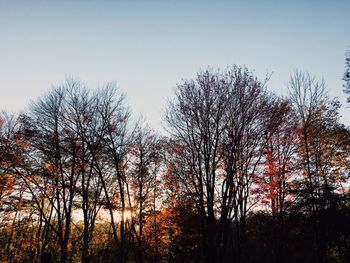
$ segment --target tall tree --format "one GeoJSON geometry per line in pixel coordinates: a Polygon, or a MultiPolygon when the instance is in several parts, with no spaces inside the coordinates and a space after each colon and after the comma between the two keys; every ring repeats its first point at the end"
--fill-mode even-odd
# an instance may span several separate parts
{"type": "Polygon", "coordinates": [[[31,168],[21,172],[21,177],[26,183],[30,190],[38,208],[46,224],[50,226],[57,236],[60,247],[60,262],[66,262],[68,255],[68,247],[73,221],[74,202],[77,194],[77,184],[80,174],[78,153],[80,149],[77,134],[66,120],[70,118],[71,113],[68,109],[67,99],[68,91],[81,84],[73,80],[68,80],[59,87],[56,88],[32,105],[31,113],[23,119],[24,132],[27,139],[31,142],[31,152],[28,156],[28,164],[31,168]],[[37,198],[38,194],[45,197],[54,210],[55,224],[46,217],[45,209],[45,205],[37,198]],[[51,190],[48,191],[41,187],[45,178],[48,178],[51,190]]]}
{"type": "MultiPolygon", "coordinates": [[[[345,70],[344,74],[343,79],[345,82],[343,86],[344,88],[344,92],[349,95],[350,95],[350,47],[349,47],[345,54],[345,70]]],[[[350,103],[350,97],[348,97],[346,101],[350,103]]]]}
{"type": "Polygon", "coordinates": [[[220,74],[213,74],[209,70],[198,74],[196,80],[187,81],[177,86],[175,101],[170,103],[166,118],[171,133],[174,138],[179,140],[182,145],[173,145],[179,148],[180,168],[182,171],[181,178],[191,194],[197,208],[202,217],[202,241],[203,261],[213,262],[216,257],[215,232],[214,226],[215,222],[215,195],[217,171],[221,156],[219,147],[221,143],[222,135],[226,125],[223,121],[227,103],[227,90],[225,85],[221,85],[222,80],[220,74]]]}
{"type": "Polygon", "coordinates": [[[295,158],[298,139],[296,129],[296,119],[290,101],[283,99],[276,98],[271,102],[270,115],[270,119],[267,124],[265,136],[266,144],[264,152],[264,173],[260,175],[257,181],[258,185],[257,191],[260,195],[259,196],[269,207],[274,218],[275,217],[281,217],[287,212],[296,196],[293,196],[293,190],[295,187],[292,181],[294,175],[293,171],[295,168],[295,158]]]}
{"type": "Polygon", "coordinates": [[[147,126],[145,127],[138,127],[133,142],[130,146],[130,163],[131,167],[130,172],[131,178],[132,194],[134,202],[133,210],[136,220],[137,228],[135,229],[135,233],[139,252],[137,257],[138,262],[144,262],[144,250],[145,246],[144,241],[144,226],[146,221],[146,217],[149,216],[152,211],[154,201],[159,201],[154,199],[157,195],[157,176],[160,170],[161,158],[161,152],[159,140],[154,132],[147,126]]]}
{"type": "Polygon", "coordinates": [[[270,103],[268,95],[265,90],[265,86],[267,79],[263,82],[259,81],[248,69],[244,68],[234,67],[228,75],[229,90],[228,105],[225,118],[225,122],[227,126],[224,133],[223,148],[223,165],[224,173],[220,180],[221,184],[221,203],[222,210],[220,218],[221,224],[221,229],[220,233],[222,237],[224,246],[221,255],[225,257],[226,251],[235,250],[234,256],[238,262],[245,262],[247,255],[247,246],[246,221],[248,212],[256,202],[251,197],[252,188],[258,176],[260,166],[265,145],[264,136],[266,132],[266,126],[269,120],[270,112],[270,103]],[[234,231],[231,230],[230,223],[233,222],[235,227],[234,231]]]}
{"type": "Polygon", "coordinates": [[[334,192],[342,189],[342,183],[345,179],[344,166],[347,164],[345,155],[346,151],[343,147],[347,145],[346,138],[346,130],[339,122],[339,102],[335,100],[331,101],[327,98],[325,91],[325,84],[323,81],[319,82],[312,75],[297,70],[292,76],[289,85],[290,94],[298,120],[299,141],[298,150],[298,157],[302,179],[298,187],[299,194],[303,197],[301,206],[306,213],[314,217],[314,232],[313,249],[315,250],[317,262],[324,262],[326,257],[327,248],[326,239],[323,235],[324,233],[320,223],[320,217],[324,211],[330,207],[333,202],[334,192]]]}
{"type": "Polygon", "coordinates": [[[315,183],[316,173],[313,160],[312,147],[313,142],[317,137],[317,133],[320,131],[322,120],[320,119],[323,107],[326,101],[325,86],[324,81],[318,82],[315,77],[303,72],[296,70],[292,76],[288,84],[290,95],[290,97],[298,117],[300,133],[300,155],[301,165],[303,168],[305,178],[307,178],[306,184],[310,207],[311,211],[316,211],[317,209],[315,193],[316,187],[315,183]]]}
{"type": "MultiPolygon", "coordinates": [[[[225,249],[232,229],[230,225],[233,220],[236,224],[239,244],[244,243],[245,231],[245,221],[249,206],[249,194],[262,155],[263,129],[267,116],[267,103],[263,83],[257,80],[248,69],[234,66],[223,73],[213,73],[209,70],[199,73],[196,80],[185,81],[177,86],[175,101],[170,102],[166,118],[170,132],[174,140],[173,148],[175,168],[178,177],[186,188],[187,193],[191,195],[198,212],[201,216],[203,261],[211,262],[218,260],[224,260],[225,249]],[[218,217],[220,226],[216,232],[218,217]]],[[[243,248],[238,251],[238,258],[243,261],[244,253],[240,253],[243,248]]]]}
{"type": "Polygon", "coordinates": [[[106,132],[102,134],[103,138],[104,150],[101,156],[104,166],[98,165],[97,169],[102,179],[103,173],[103,168],[109,170],[116,182],[114,196],[118,196],[118,203],[113,201],[113,194],[107,191],[108,186],[104,180],[101,181],[111,219],[114,239],[118,246],[118,255],[121,262],[125,262],[127,257],[128,242],[133,229],[127,224],[126,213],[132,207],[126,171],[127,170],[128,150],[128,146],[132,143],[133,134],[130,130],[130,112],[125,103],[125,95],[119,93],[115,87],[110,84],[100,95],[100,106],[97,113],[101,121],[106,127],[106,132]],[[118,239],[117,223],[114,219],[114,208],[118,209],[121,216],[119,224],[119,233],[120,237],[118,239]]]}

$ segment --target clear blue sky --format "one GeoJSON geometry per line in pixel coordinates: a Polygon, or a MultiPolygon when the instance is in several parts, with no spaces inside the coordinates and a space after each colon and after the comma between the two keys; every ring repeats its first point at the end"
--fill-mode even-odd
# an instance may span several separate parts
{"type": "MultiPolygon", "coordinates": [[[[174,86],[184,78],[192,78],[198,70],[210,66],[215,69],[234,64],[245,65],[254,70],[260,78],[269,72],[273,72],[269,87],[281,94],[286,95],[285,84],[294,68],[306,70],[320,78],[324,78],[328,86],[330,96],[340,96],[343,103],[346,97],[342,94],[342,75],[344,71],[344,53],[350,42],[350,1],[182,1],[125,1],[82,0],[30,1],[0,0],[0,108],[17,111],[25,108],[29,101],[43,94],[53,85],[57,85],[68,76],[78,77],[92,88],[113,80],[127,95],[128,101],[135,115],[143,114],[154,128],[161,129],[162,112],[165,108],[167,98],[172,96],[174,86]]],[[[344,122],[350,125],[350,109],[343,109],[344,122]]]]}

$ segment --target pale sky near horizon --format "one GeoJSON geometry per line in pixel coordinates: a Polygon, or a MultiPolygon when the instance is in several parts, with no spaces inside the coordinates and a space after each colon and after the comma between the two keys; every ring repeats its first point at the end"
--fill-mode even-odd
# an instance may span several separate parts
{"type": "Polygon", "coordinates": [[[209,66],[214,69],[223,69],[233,64],[244,65],[253,70],[262,79],[266,73],[273,73],[268,87],[279,94],[287,95],[285,84],[292,71],[297,68],[308,71],[319,79],[324,78],[327,84],[330,97],[339,96],[344,105],[341,112],[345,124],[350,125],[350,108],[346,109],[345,96],[342,91],[345,53],[350,44],[350,1],[256,1],[196,1],[192,0],[166,1],[114,1],[110,0],[12,1],[0,0],[0,108],[12,111],[24,110],[30,100],[34,100],[49,90],[52,85],[58,85],[68,76],[77,77],[92,88],[111,81],[127,94],[127,100],[135,116],[143,115],[153,128],[161,130],[162,114],[166,106],[166,99],[172,97],[174,87],[183,79],[195,78],[196,72],[209,66]]]}

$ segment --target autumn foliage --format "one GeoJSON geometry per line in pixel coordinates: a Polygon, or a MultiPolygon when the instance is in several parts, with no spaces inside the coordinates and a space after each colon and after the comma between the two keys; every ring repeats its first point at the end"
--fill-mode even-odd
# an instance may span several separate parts
{"type": "Polygon", "coordinates": [[[173,99],[169,101],[164,119],[168,136],[161,136],[143,121],[134,121],[124,95],[112,83],[92,91],[76,80],[69,79],[31,104],[29,111],[19,114],[0,113],[0,262],[140,262],[350,262],[350,238],[349,177],[350,129],[340,122],[339,109],[341,103],[326,96],[325,83],[304,72],[295,71],[288,83],[289,97],[280,97],[267,90],[268,78],[260,80],[246,67],[232,66],[223,71],[201,70],[193,80],[184,80],[177,85],[173,99]]]}

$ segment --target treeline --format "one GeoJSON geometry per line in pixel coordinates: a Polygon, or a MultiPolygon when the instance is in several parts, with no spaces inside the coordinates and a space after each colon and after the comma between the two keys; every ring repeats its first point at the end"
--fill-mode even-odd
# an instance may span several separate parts
{"type": "MultiPolygon", "coordinates": [[[[327,97],[325,83],[304,72],[295,71],[288,82],[289,97],[280,97],[266,89],[268,78],[262,82],[247,68],[234,66],[222,71],[205,70],[198,73],[195,79],[182,81],[175,89],[175,95],[168,103],[164,118],[169,136],[163,138],[142,121],[134,122],[124,96],[114,85],[108,84],[99,89],[91,90],[78,81],[69,79],[30,105],[29,111],[15,115],[2,112],[0,119],[0,262],[11,262],[218,262],[350,262],[350,200],[349,183],[350,161],[350,130],[339,121],[340,102],[327,97]]],[[[345,73],[345,90],[350,82],[345,73]]]]}

